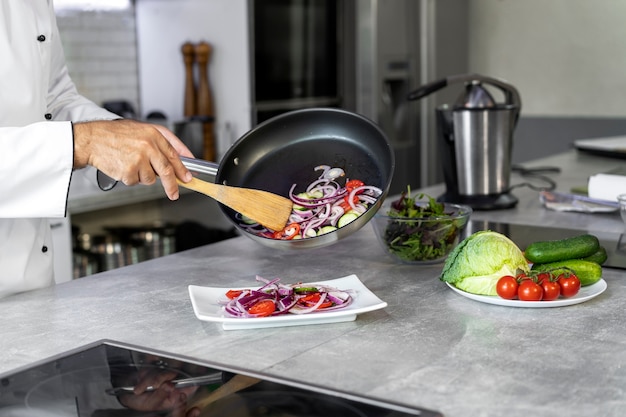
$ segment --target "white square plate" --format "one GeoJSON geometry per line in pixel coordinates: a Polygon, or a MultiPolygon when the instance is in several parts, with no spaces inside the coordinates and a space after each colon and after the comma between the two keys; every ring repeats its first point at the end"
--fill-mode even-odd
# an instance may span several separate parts
{"type": "Polygon", "coordinates": [[[219,300],[224,300],[226,292],[231,289],[243,289],[255,287],[231,288],[209,287],[190,285],[188,289],[194,312],[198,319],[205,321],[220,323],[225,330],[251,329],[303,325],[343,322],[355,320],[358,314],[385,308],[388,304],[381,300],[362,283],[357,276],[353,274],[345,277],[326,281],[317,281],[309,284],[322,284],[334,287],[341,290],[350,290],[354,298],[353,302],[345,308],[326,312],[317,312],[305,314],[287,314],[275,316],[255,318],[240,318],[226,315],[219,300]]]}

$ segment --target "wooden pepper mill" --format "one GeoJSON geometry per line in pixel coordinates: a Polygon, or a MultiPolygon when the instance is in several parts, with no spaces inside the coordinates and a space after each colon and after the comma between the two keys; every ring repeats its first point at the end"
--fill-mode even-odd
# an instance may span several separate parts
{"type": "Polygon", "coordinates": [[[187,42],[182,45],[183,60],[185,65],[185,79],[184,102],[184,116],[188,118],[192,117],[196,115],[196,88],[194,78],[194,71],[193,71],[195,59],[195,47],[191,42],[187,42]]]}
{"type": "Polygon", "coordinates": [[[209,84],[208,71],[208,64],[212,50],[211,46],[205,42],[200,42],[195,47],[195,58],[198,65],[199,77],[197,103],[197,114],[201,116],[213,117],[214,113],[213,102],[209,84]]]}
{"type": "Polygon", "coordinates": [[[187,42],[182,45],[181,49],[185,66],[184,116],[189,120],[202,123],[203,145],[202,158],[209,161],[215,161],[216,157],[216,151],[214,131],[214,110],[213,99],[210,87],[208,73],[208,66],[209,60],[212,50],[211,46],[206,42],[201,42],[195,45],[191,42],[187,42]],[[194,74],[194,68],[197,63],[198,67],[198,78],[197,89],[194,74]]]}
{"type": "Polygon", "coordinates": [[[203,159],[210,161],[215,161],[216,155],[214,129],[214,110],[212,93],[210,88],[208,72],[208,65],[210,57],[213,48],[206,42],[200,42],[195,47],[195,58],[198,65],[199,75],[197,98],[197,114],[204,123],[203,127],[204,135],[204,152],[203,159]]]}

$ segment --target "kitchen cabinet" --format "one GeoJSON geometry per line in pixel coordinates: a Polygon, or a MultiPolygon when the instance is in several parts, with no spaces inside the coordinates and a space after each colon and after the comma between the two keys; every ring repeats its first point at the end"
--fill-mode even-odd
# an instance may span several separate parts
{"type": "MultiPolygon", "coordinates": [[[[205,196],[181,188],[181,197],[176,201],[170,201],[166,196],[159,182],[150,186],[139,185],[131,187],[118,183],[114,189],[105,192],[99,189],[95,181],[95,173],[92,168],[74,172],[69,192],[67,217],[60,219],[50,219],[55,257],[55,279],[57,283],[65,282],[82,275],[74,271],[75,263],[73,257],[74,236],[72,236],[72,226],[79,227],[80,231],[92,235],[102,235],[107,227],[145,227],[168,224],[177,224],[183,221],[192,221],[209,229],[222,230],[230,230],[233,226],[222,213],[215,201],[205,196]]],[[[157,256],[158,252],[149,254],[150,257],[157,256]]]]}
{"type": "Polygon", "coordinates": [[[73,266],[72,236],[71,225],[69,217],[63,218],[51,219],[50,226],[52,233],[53,248],[54,248],[53,256],[55,282],[58,284],[71,280],[73,276],[73,266]]]}
{"type": "Polygon", "coordinates": [[[75,277],[74,270],[74,259],[73,255],[74,243],[72,233],[72,224],[76,216],[97,212],[101,212],[101,220],[107,222],[116,221],[107,216],[106,210],[109,209],[122,207],[141,202],[152,201],[162,197],[163,192],[159,190],[158,186],[140,187],[129,188],[119,184],[114,190],[107,192],[100,190],[95,181],[95,170],[89,168],[73,172],[68,199],[67,217],[60,219],[50,219],[54,249],[54,265],[55,281],[59,283],[68,281],[75,277]]]}

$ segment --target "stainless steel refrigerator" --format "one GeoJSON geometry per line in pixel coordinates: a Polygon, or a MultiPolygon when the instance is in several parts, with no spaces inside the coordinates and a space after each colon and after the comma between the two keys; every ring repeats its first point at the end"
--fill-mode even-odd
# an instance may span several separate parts
{"type": "Polygon", "coordinates": [[[288,110],[311,107],[339,107],[362,114],[377,123],[387,135],[395,151],[396,165],[390,193],[401,193],[409,184],[413,190],[442,180],[434,125],[434,109],[440,97],[414,102],[405,100],[408,92],[442,75],[463,71],[464,27],[459,22],[464,21],[463,0],[250,0],[250,38],[253,81],[253,125],[288,110]],[[453,43],[460,46],[461,53],[448,54],[439,45],[458,37],[453,43]],[[450,24],[450,16],[461,16],[450,24]]]}

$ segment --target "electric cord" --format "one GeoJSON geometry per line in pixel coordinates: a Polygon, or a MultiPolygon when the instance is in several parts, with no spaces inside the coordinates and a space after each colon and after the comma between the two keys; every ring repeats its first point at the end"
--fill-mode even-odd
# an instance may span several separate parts
{"type": "Polygon", "coordinates": [[[510,186],[507,192],[509,192],[515,188],[527,187],[535,191],[553,191],[557,186],[556,182],[544,174],[549,173],[560,173],[561,169],[557,167],[546,167],[526,168],[520,165],[512,165],[512,171],[517,173],[524,178],[534,178],[544,182],[548,185],[546,186],[540,186],[536,185],[531,182],[524,182],[510,186]]]}

